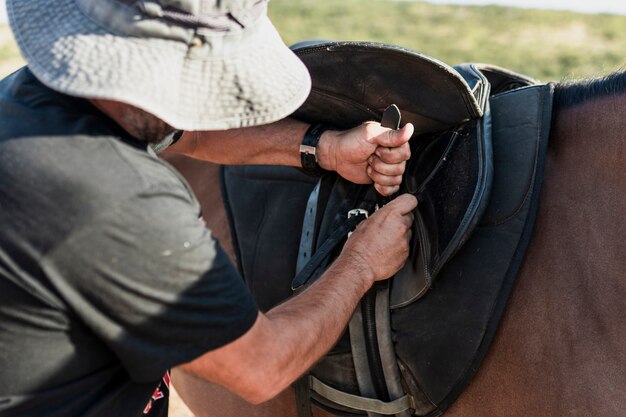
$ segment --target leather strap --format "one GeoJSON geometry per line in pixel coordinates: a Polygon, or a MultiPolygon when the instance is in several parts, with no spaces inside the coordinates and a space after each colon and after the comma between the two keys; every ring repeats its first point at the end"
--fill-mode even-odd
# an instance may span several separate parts
{"type": "Polygon", "coordinates": [[[303,221],[302,230],[296,266],[296,274],[300,273],[300,272],[311,258],[314,250],[315,227],[318,201],[322,181],[319,180],[310,195],[306,207],[303,221]]]}
{"type": "MultiPolygon", "coordinates": [[[[401,114],[399,108],[394,104],[390,104],[384,111],[382,115],[380,124],[383,127],[389,128],[397,131],[400,127],[401,121],[401,114]]],[[[399,195],[399,191],[390,196],[383,196],[377,192],[377,203],[379,208],[384,206],[399,195]]]]}
{"type": "MultiPolygon", "coordinates": [[[[349,330],[352,359],[355,371],[359,392],[363,397],[373,398],[377,397],[369,364],[363,324],[362,301],[360,301],[349,323],[349,330]]],[[[371,412],[368,412],[368,417],[378,417],[371,412]]]]}
{"type": "MultiPolygon", "coordinates": [[[[402,377],[399,369],[394,347],[391,325],[390,307],[389,302],[390,292],[389,285],[385,285],[378,288],[376,295],[375,317],[378,343],[379,355],[387,389],[390,399],[394,400],[406,395],[405,391],[402,384],[402,377]]],[[[411,410],[405,410],[400,413],[396,413],[396,417],[411,417],[411,410]]]]}
{"type": "Polygon", "coordinates": [[[296,276],[292,282],[292,290],[296,290],[307,283],[316,279],[319,275],[319,270],[325,266],[328,259],[334,250],[359,223],[366,218],[362,215],[357,215],[349,218],[332,233],[319,248],[315,254],[299,273],[296,276]]]}
{"type": "Polygon", "coordinates": [[[304,135],[302,143],[300,146],[300,152],[302,169],[306,174],[314,176],[321,176],[325,171],[319,166],[316,152],[318,143],[322,135],[329,127],[322,124],[314,124],[309,127],[304,135]]]}
{"type": "Polygon", "coordinates": [[[410,398],[406,395],[390,402],[384,402],[380,400],[363,397],[347,393],[336,389],[325,384],[313,376],[309,376],[309,380],[310,388],[319,395],[337,404],[358,410],[386,415],[395,415],[411,409],[410,398]]]}
{"type": "Polygon", "coordinates": [[[295,397],[298,417],[312,417],[311,400],[310,394],[309,375],[305,374],[299,379],[293,383],[295,397]]]}
{"type": "MultiPolygon", "coordinates": [[[[380,361],[382,373],[378,378],[385,381],[378,381],[384,383],[389,399],[394,400],[406,396],[402,383],[402,379],[395,354],[392,336],[389,302],[389,281],[379,283],[369,291],[374,291],[375,303],[375,323],[377,343],[377,352],[370,352],[365,338],[363,316],[362,311],[363,299],[359,304],[349,324],[350,340],[352,356],[357,381],[361,395],[368,398],[380,398],[380,394],[376,393],[381,389],[376,389],[372,368],[374,361],[380,361]]],[[[411,410],[405,410],[395,414],[396,417],[411,417],[411,410]]],[[[368,417],[380,417],[382,414],[367,411],[368,417]]]]}

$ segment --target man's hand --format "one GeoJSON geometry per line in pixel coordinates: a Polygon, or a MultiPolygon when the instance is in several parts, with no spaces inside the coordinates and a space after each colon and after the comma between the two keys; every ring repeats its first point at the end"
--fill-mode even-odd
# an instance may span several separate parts
{"type": "Polygon", "coordinates": [[[348,240],[341,254],[319,278],[301,293],[285,301],[264,314],[260,313],[255,324],[243,335],[230,343],[207,353],[178,368],[206,380],[218,383],[256,404],[272,398],[294,381],[315,363],[337,342],[360,299],[376,280],[389,278],[403,266],[409,253],[410,228],[413,218],[412,211],[418,202],[412,195],[406,194],[398,197],[386,205],[360,224],[348,240]]]}
{"type": "Polygon", "coordinates": [[[373,182],[376,189],[383,195],[390,195],[398,191],[407,161],[410,156],[410,148],[408,142],[413,133],[413,125],[409,123],[399,130],[394,130],[382,127],[378,122],[367,122],[357,127],[344,131],[326,131],[322,136],[318,145],[319,153],[319,162],[322,168],[338,172],[343,178],[358,184],[368,184],[373,182]]]}
{"type": "Polygon", "coordinates": [[[376,212],[368,219],[360,223],[354,232],[347,241],[341,255],[354,258],[364,266],[368,267],[372,274],[374,281],[383,280],[392,276],[403,267],[409,254],[409,244],[411,236],[411,226],[413,222],[413,211],[417,205],[417,199],[410,194],[403,194],[390,202],[376,212]]]}

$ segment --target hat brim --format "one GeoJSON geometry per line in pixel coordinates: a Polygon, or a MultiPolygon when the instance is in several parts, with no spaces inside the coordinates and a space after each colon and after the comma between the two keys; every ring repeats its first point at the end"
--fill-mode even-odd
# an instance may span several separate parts
{"type": "Polygon", "coordinates": [[[191,46],[179,41],[164,39],[122,36],[111,33],[83,14],[72,0],[57,0],[52,7],[41,0],[7,0],[7,6],[10,23],[18,44],[31,71],[42,83],[59,92],[78,97],[108,99],[130,104],[149,112],[177,129],[192,130],[221,130],[265,124],[287,117],[305,101],[310,89],[310,79],[306,67],[284,43],[267,17],[263,16],[244,34],[217,34],[201,46],[191,46]],[[232,48],[222,47],[227,36],[240,36],[240,39],[231,39],[232,48]]]}

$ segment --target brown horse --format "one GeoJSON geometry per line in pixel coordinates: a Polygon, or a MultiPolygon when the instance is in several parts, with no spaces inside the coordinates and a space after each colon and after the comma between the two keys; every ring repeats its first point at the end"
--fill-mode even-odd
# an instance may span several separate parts
{"type": "MultiPolygon", "coordinates": [[[[549,149],[538,216],[533,237],[514,291],[497,335],[481,368],[467,389],[445,415],[458,416],[524,417],[529,416],[626,416],[626,215],[626,71],[598,80],[559,85],[557,89],[549,149]]],[[[181,396],[197,416],[224,417],[291,417],[296,415],[293,392],[288,389],[273,400],[259,406],[251,406],[223,389],[178,372],[173,380],[181,396]]],[[[195,189],[204,207],[207,223],[232,255],[228,225],[221,201],[217,167],[177,156],[170,156],[170,161],[180,169],[195,189]]],[[[315,416],[328,416],[323,411],[315,410],[315,416]]]]}

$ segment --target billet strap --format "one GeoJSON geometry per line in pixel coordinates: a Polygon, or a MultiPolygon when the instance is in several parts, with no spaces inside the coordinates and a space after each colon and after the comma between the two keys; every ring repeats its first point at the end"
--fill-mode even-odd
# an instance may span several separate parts
{"type": "MultiPolygon", "coordinates": [[[[379,361],[382,373],[377,378],[384,381],[386,391],[390,399],[394,400],[406,395],[402,383],[402,378],[398,366],[392,338],[389,302],[389,285],[379,285],[369,291],[375,291],[375,322],[377,345],[377,353],[370,352],[365,338],[363,312],[362,314],[363,299],[359,304],[349,324],[350,342],[353,362],[360,395],[369,398],[381,398],[376,387],[371,366],[377,366],[372,364],[379,361]]],[[[411,410],[404,410],[395,417],[411,417],[411,410]]],[[[380,417],[381,414],[368,411],[368,417],[380,417]]]]}
{"type": "MultiPolygon", "coordinates": [[[[395,399],[400,398],[406,394],[402,384],[402,378],[395,353],[391,327],[390,304],[390,293],[389,284],[377,290],[375,305],[375,317],[379,354],[387,390],[390,399],[395,399]]],[[[396,417],[411,417],[411,410],[405,410],[400,413],[396,413],[396,417]]]]}
{"type": "MultiPolygon", "coordinates": [[[[311,258],[313,250],[317,207],[322,180],[320,179],[315,186],[308,199],[304,217],[296,267],[296,274],[298,274],[308,263],[311,258]]],[[[292,384],[294,391],[297,413],[297,417],[312,417],[310,390],[308,374],[306,372],[303,376],[292,384]]]]}
{"type": "MultiPolygon", "coordinates": [[[[364,331],[364,327],[362,309],[362,301],[360,301],[356,308],[354,313],[349,323],[349,330],[352,359],[360,394],[366,397],[373,398],[377,396],[369,364],[364,331]]],[[[371,412],[368,412],[368,417],[378,417],[371,412]]]]}
{"type": "Polygon", "coordinates": [[[300,242],[296,268],[296,274],[299,274],[300,272],[308,262],[311,259],[314,248],[314,239],[317,207],[321,184],[321,179],[320,179],[311,193],[309,197],[305,211],[300,242]]]}
{"type": "Polygon", "coordinates": [[[384,415],[393,415],[401,413],[412,408],[408,394],[393,401],[388,402],[384,402],[380,400],[363,397],[347,393],[328,386],[313,376],[309,376],[309,380],[310,388],[319,395],[337,404],[354,409],[376,413],[384,415]]]}
{"type": "Polygon", "coordinates": [[[312,417],[311,401],[310,392],[309,380],[309,376],[310,375],[306,374],[293,383],[295,397],[298,417],[312,417]]]}
{"type": "Polygon", "coordinates": [[[325,241],[319,248],[315,254],[304,267],[296,276],[292,282],[292,290],[296,290],[318,277],[319,270],[326,265],[326,262],[334,250],[358,224],[366,217],[362,215],[356,215],[349,218],[336,229],[325,241]]]}

